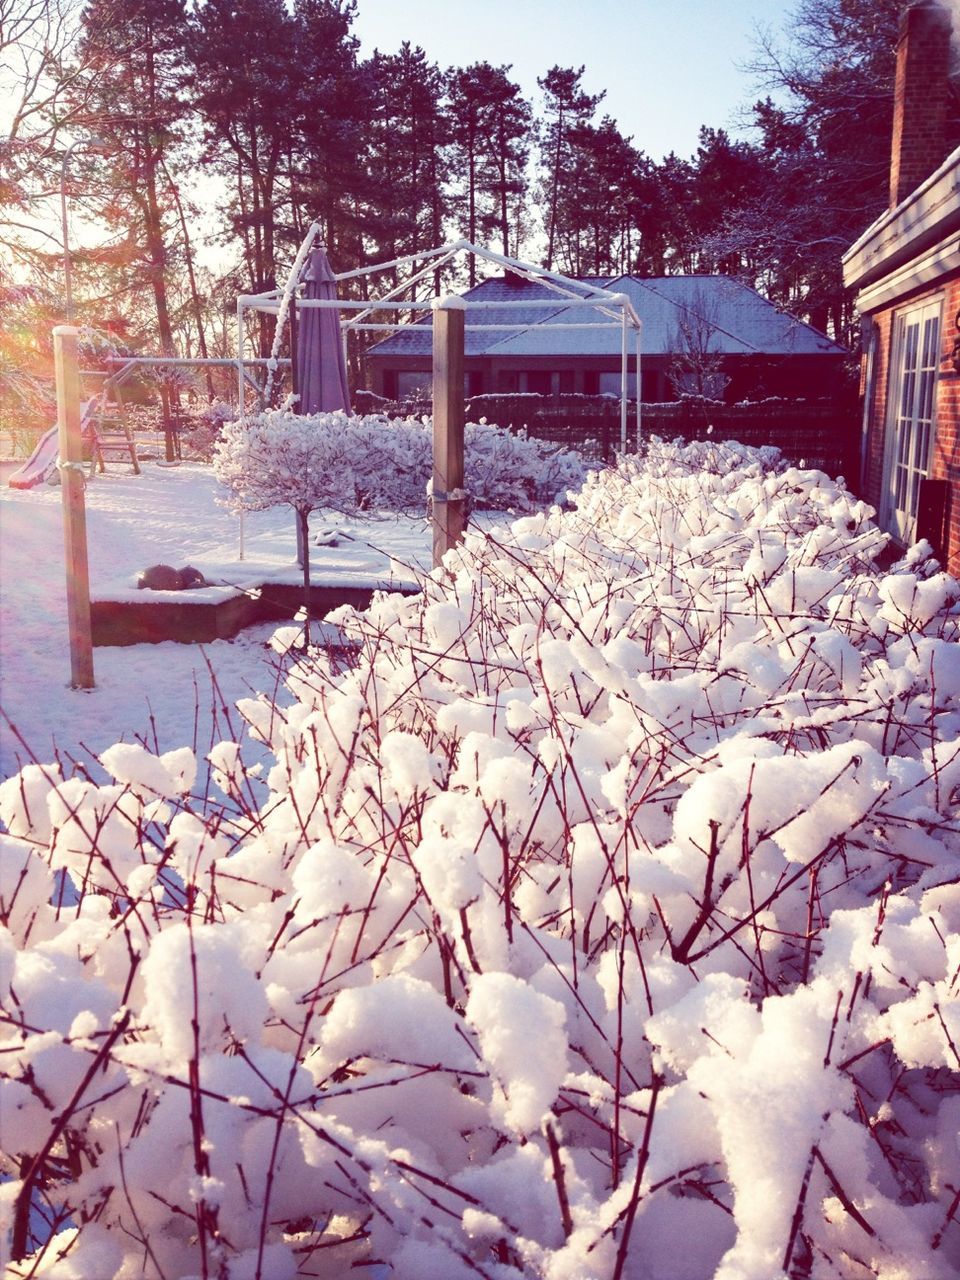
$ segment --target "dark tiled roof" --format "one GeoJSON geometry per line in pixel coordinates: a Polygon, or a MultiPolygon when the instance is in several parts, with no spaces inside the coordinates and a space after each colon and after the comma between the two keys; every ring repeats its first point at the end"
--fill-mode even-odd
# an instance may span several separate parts
{"type": "MultiPolygon", "coordinates": [[[[587,278],[584,283],[607,288],[610,292],[627,294],[643,325],[641,351],[647,355],[663,355],[681,349],[681,326],[701,316],[710,335],[709,349],[720,354],[769,356],[842,354],[844,349],[817,330],[781,312],[747,285],[725,276],[643,277],[587,278]]],[[[499,277],[484,281],[462,294],[466,300],[489,302],[540,298],[557,300],[556,308],[493,308],[466,312],[465,354],[511,357],[619,357],[621,349],[619,311],[610,328],[573,327],[607,318],[591,308],[565,306],[562,298],[543,284],[499,277]],[[481,327],[507,323],[515,329],[483,332],[481,327]]],[[[404,355],[431,356],[431,317],[426,317],[372,347],[369,354],[376,358],[404,355]]]]}

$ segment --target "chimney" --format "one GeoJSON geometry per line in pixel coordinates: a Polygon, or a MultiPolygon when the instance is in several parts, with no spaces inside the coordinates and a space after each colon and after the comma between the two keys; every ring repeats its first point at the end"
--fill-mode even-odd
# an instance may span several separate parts
{"type": "Polygon", "coordinates": [[[890,208],[895,207],[940,165],[945,156],[945,130],[952,21],[950,13],[933,0],[919,0],[901,12],[896,71],[890,185],[890,208]]]}

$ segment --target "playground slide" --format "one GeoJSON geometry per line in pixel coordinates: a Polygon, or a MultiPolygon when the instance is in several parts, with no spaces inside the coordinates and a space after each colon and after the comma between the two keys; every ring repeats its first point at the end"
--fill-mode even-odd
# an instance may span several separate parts
{"type": "Polygon", "coordinates": [[[41,437],[36,448],[30,458],[18,469],[11,474],[8,480],[9,487],[20,489],[29,489],[44,482],[50,475],[56,464],[59,446],[58,437],[58,429],[55,425],[41,437]]]}
{"type": "MultiPolygon", "coordinates": [[[[11,474],[8,480],[9,487],[20,489],[30,489],[46,481],[54,470],[58,455],[58,427],[54,426],[42,436],[30,458],[18,469],[11,474]]],[[[81,429],[85,435],[88,429],[87,419],[97,404],[96,396],[83,404],[81,411],[81,429]]]]}

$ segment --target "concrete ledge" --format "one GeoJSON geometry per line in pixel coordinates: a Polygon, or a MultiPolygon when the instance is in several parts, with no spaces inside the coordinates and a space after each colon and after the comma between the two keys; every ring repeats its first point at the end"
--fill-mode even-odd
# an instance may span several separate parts
{"type": "MultiPolygon", "coordinates": [[[[243,594],[216,601],[204,600],[200,591],[191,592],[189,599],[171,599],[172,593],[143,592],[144,600],[91,601],[92,642],[96,646],[119,646],[170,641],[182,643],[208,643],[214,640],[233,638],[245,627],[264,621],[292,619],[303,604],[302,586],[268,582],[243,594]]],[[[341,585],[313,585],[311,589],[311,612],[318,620],[344,604],[359,609],[367,608],[378,588],[341,585]]],[[[413,595],[419,590],[412,583],[393,588],[398,594],[413,595]]]]}

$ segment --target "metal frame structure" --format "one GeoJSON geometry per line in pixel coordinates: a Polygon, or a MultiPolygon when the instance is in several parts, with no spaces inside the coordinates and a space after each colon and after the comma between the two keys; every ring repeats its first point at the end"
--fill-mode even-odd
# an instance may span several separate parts
{"type": "MultiPolygon", "coordinates": [[[[341,314],[341,332],[344,343],[350,331],[398,332],[408,325],[366,319],[379,312],[430,312],[435,299],[404,300],[395,296],[418,284],[464,252],[552,290],[556,297],[549,299],[491,302],[462,300],[467,313],[484,309],[554,309],[558,306],[592,308],[601,319],[567,322],[543,321],[543,327],[569,329],[619,329],[621,333],[620,450],[626,452],[628,437],[628,374],[632,354],[636,379],[636,448],[641,445],[641,322],[628,295],[616,293],[486,249],[463,239],[438,247],[334,275],[337,283],[405,266],[415,267],[411,276],[387,290],[381,297],[363,301],[344,299],[304,299],[298,295],[300,273],[310,248],[321,239],[321,228],[314,222],[300,246],[284,288],[237,298],[237,348],[238,390],[242,415],[245,368],[246,316],[251,311],[277,315],[278,320],[267,385],[268,394],[274,370],[282,362],[277,358],[283,331],[291,305],[297,310],[308,308],[337,309],[341,314]]],[[[525,326],[507,324],[467,325],[466,330],[520,332],[525,326]]]]}
{"type": "MultiPolygon", "coordinates": [[[[230,358],[198,358],[162,356],[111,356],[105,358],[105,363],[118,366],[117,371],[106,376],[107,380],[119,388],[134,369],[140,366],[208,368],[212,367],[233,368],[237,370],[241,387],[246,383],[259,395],[263,390],[252,373],[248,372],[248,367],[269,366],[271,362],[265,358],[248,358],[241,360],[230,358]]],[[[288,359],[279,363],[289,363],[288,359]]]]}

